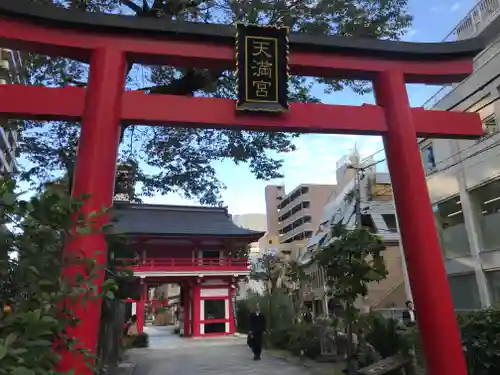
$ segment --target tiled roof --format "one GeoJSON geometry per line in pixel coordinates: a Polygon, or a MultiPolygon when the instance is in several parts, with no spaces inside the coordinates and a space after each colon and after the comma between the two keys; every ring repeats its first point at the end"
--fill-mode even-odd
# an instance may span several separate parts
{"type": "Polygon", "coordinates": [[[114,204],[113,216],[117,221],[117,227],[119,231],[128,234],[136,234],[162,236],[196,236],[229,237],[244,237],[255,241],[266,233],[242,228],[234,224],[226,208],[212,207],[188,206],[164,205],[121,203],[114,204]]]}

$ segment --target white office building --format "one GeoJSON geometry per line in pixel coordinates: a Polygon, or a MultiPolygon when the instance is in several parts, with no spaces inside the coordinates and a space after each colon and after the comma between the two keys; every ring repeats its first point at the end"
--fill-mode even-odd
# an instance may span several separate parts
{"type": "MultiPolygon", "coordinates": [[[[7,173],[13,173],[16,169],[16,159],[17,137],[16,129],[11,126],[7,120],[0,120],[0,175],[7,173]]],[[[19,72],[21,71],[21,55],[17,52],[0,48],[0,85],[15,82],[20,82],[19,72]]]]}
{"type": "Polygon", "coordinates": [[[427,101],[425,107],[430,109],[472,112],[479,113],[487,135],[477,140],[442,140],[426,139],[421,141],[422,154],[431,200],[434,205],[434,210],[453,299],[456,309],[474,309],[488,306],[500,300],[500,102],[500,0],[483,0],[478,2],[467,16],[460,22],[447,39],[464,39],[480,35],[488,42],[488,47],[475,58],[473,74],[459,84],[446,86],[427,101]]]}

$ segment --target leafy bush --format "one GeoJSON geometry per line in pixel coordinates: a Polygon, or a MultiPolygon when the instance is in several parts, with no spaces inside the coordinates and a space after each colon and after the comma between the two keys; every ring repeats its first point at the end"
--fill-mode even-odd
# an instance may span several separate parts
{"type": "Polygon", "coordinates": [[[321,347],[319,333],[311,324],[305,323],[293,325],[289,335],[289,341],[288,348],[293,354],[298,355],[304,355],[311,358],[317,358],[321,353],[321,347]]]}
{"type": "Polygon", "coordinates": [[[236,308],[237,331],[241,333],[247,333],[249,330],[248,323],[249,325],[249,316],[251,311],[250,310],[248,302],[245,300],[241,300],[243,301],[238,301],[236,308]]]}
{"type": "MultiPolygon", "coordinates": [[[[357,329],[361,339],[357,354],[358,363],[360,367],[368,366],[381,358],[385,358],[400,354],[408,356],[413,359],[408,368],[411,373],[415,373],[416,367],[419,363],[418,359],[419,349],[419,340],[416,326],[409,327],[401,323],[398,319],[386,318],[375,312],[360,316],[357,329]]],[[[402,371],[396,370],[390,374],[400,374],[402,371]]]]}
{"type": "Polygon", "coordinates": [[[462,341],[469,370],[469,375],[496,375],[500,374],[500,305],[489,309],[458,315],[458,321],[461,331],[462,337],[462,341]]]}
{"type": "Polygon", "coordinates": [[[288,326],[284,326],[273,330],[266,336],[267,344],[278,349],[288,350],[291,339],[291,332],[293,328],[293,325],[288,326]]]}
{"type": "Polygon", "coordinates": [[[361,328],[364,332],[364,339],[380,354],[383,359],[398,354],[407,354],[414,346],[413,338],[412,334],[413,330],[402,324],[399,320],[391,318],[385,318],[381,315],[377,313],[372,313],[362,316],[361,328]]]}
{"type": "Polygon", "coordinates": [[[278,289],[271,295],[255,295],[238,303],[237,320],[238,328],[239,332],[246,333],[248,330],[249,315],[254,309],[256,304],[259,303],[262,314],[266,317],[267,330],[270,334],[271,331],[292,325],[294,320],[293,304],[290,298],[285,291],[278,289]]]}
{"type": "Polygon", "coordinates": [[[318,332],[311,324],[305,323],[301,323],[278,328],[272,331],[267,338],[270,345],[275,348],[289,351],[298,356],[300,355],[304,355],[311,358],[317,358],[321,353],[321,347],[318,332]]]}
{"type": "Polygon", "coordinates": [[[63,259],[62,252],[65,243],[75,236],[83,236],[94,233],[93,221],[99,214],[95,213],[86,217],[78,215],[84,199],[77,201],[71,199],[55,187],[48,187],[44,192],[24,202],[15,191],[15,183],[11,180],[2,180],[0,186],[0,306],[0,312],[0,375],[43,374],[56,374],[54,368],[60,358],[54,348],[55,342],[61,349],[77,352],[89,360],[89,366],[94,366],[94,360],[88,350],[83,348],[75,349],[78,339],[67,337],[65,328],[76,326],[79,322],[72,309],[78,303],[89,303],[98,298],[113,298],[117,287],[113,279],[108,279],[104,284],[100,294],[96,293],[94,282],[100,271],[96,267],[93,257],[76,256],[71,259],[63,259]],[[82,270],[75,280],[69,280],[60,276],[60,270],[68,265],[82,270]],[[80,217],[74,228],[73,217],[80,217]]]}

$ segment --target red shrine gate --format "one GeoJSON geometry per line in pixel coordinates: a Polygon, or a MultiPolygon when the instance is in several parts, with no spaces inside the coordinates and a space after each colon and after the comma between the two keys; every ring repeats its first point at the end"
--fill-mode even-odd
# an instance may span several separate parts
{"type": "MultiPolygon", "coordinates": [[[[404,249],[429,375],[466,375],[466,368],[435,225],[416,137],[453,138],[474,138],[484,135],[478,114],[423,110],[410,107],[404,83],[450,83],[460,81],[472,72],[472,59],[482,48],[483,42],[476,39],[450,43],[424,44],[296,34],[290,34],[290,65],[291,75],[373,80],[377,104],[357,107],[310,104],[291,104],[289,112],[277,115],[249,115],[236,112],[234,100],[166,96],[124,91],[126,66],[132,63],[235,70],[235,29],[229,26],[167,23],[161,20],[76,12],[32,4],[25,0],[0,0],[0,44],[8,48],[26,50],[90,62],[89,82],[87,90],[74,87],[52,88],[11,85],[0,86],[0,115],[9,118],[33,118],[51,120],[82,120],[73,195],[90,194],[91,198],[82,210],[86,213],[111,205],[121,123],[166,126],[197,126],[251,130],[379,135],[383,138],[392,181],[404,249]]],[[[85,346],[92,349],[96,347],[100,306],[96,304],[77,310],[82,324],[69,333],[81,339],[85,346]]],[[[66,250],[70,253],[81,249],[90,255],[97,249],[106,248],[101,236],[86,236],[71,243],[66,250]]],[[[64,352],[62,370],[74,368],[85,374],[91,373],[83,364],[83,359],[64,352]]],[[[106,263],[106,254],[97,257],[97,265],[106,263]]]]}
{"type": "Polygon", "coordinates": [[[248,258],[237,255],[239,249],[246,248],[249,243],[256,241],[266,233],[240,228],[233,223],[225,208],[118,203],[114,208],[118,221],[118,227],[133,243],[137,256],[132,269],[139,282],[139,297],[133,301],[136,305],[137,324],[139,332],[143,332],[145,305],[149,299],[148,286],[158,284],[179,284],[182,290],[180,304],[183,308],[185,337],[193,337],[234,334],[236,330],[233,304],[237,282],[251,273],[248,258]]]}

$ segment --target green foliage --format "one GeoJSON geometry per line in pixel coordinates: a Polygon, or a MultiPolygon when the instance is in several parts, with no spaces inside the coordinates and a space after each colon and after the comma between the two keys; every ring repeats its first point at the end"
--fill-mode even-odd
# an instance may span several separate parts
{"type": "Polygon", "coordinates": [[[359,326],[364,339],[379,353],[382,358],[385,358],[399,354],[409,355],[416,344],[417,332],[415,327],[409,327],[403,324],[399,320],[392,318],[386,318],[375,312],[360,316],[359,326]]]}
{"type": "Polygon", "coordinates": [[[355,301],[360,297],[366,296],[368,292],[368,284],[382,280],[388,275],[382,253],[385,248],[381,238],[364,228],[357,228],[353,230],[347,230],[343,224],[333,226],[326,240],[322,242],[316,255],[316,259],[325,272],[327,285],[331,288],[334,297],[341,301],[344,307],[342,319],[347,329],[347,342],[348,352],[347,373],[353,375],[355,355],[353,351],[353,326],[359,318],[359,310],[355,305],[355,301]]]}
{"type": "Polygon", "coordinates": [[[319,334],[318,330],[314,328],[311,324],[305,323],[297,323],[299,324],[287,325],[275,330],[268,336],[268,344],[275,348],[289,351],[295,355],[300,356],[304,355],[310,358],[315,358],[319,356],[321,352],[321,348],[319,334]]]}
{"type": "Polygon", "coordinates": [[[244,300],[241,300],[237,302],[236,309],[237,331],[241,333],[248,333],[249,329],[249,318],[251,311],[248,301],[244,300]]]}
{"type": "Polygon", "coordinates": [[[272,295],[268,294],[262,295],[255,295],[242,302],[247,306],[242,309],[242,314],[246,311],[248,315],[239,317],[238,321],[238,325],[242,324],[244,328],[244,322],[248,322],[250,312],[254,311],[255,305],[259,302],[262,314],[263,313],[266,318],[267,322],[267,329],[270,334],[274,330],[293,325],[294,319],[294,315],[292,303],[285,290],[277,289],[272,295]]]}
{"type": "Polygon", "coordinates": [[[348,230],[342,225],[338,224],[333,227],[329,236],[330,239],[322,244],[315,258],[325,270],[327,284],[331,287],[334,296],[345,303],[345,318],[349,321],[355,321],[358,312],[353,303],[358,297],[367,295],[369,283],[381,281],[388,275],[382,253],[385,247],[380,237],[363,228],[348,230]]]}
{"type": "MultiPolygon", "coordinates": [[[[177,192],[206,204],[220,204],[224,184],[217,175],[214,162],[230,160],[237,164],[247,164],[256,178],[267,180],[281,177],[282,159],[277,155],[295,150],[294,141],[298,135],[291,133],[264,133],[248,131],[132,126],[123,131],[120,158],[141,166],[136,172],[138,182],[142,183],[144,195],[177,192]]],[[[143,18],[161,18],[168,21],[232,24],[237,21],[259,24],[282,24],[290,27],[292,31],[322,35],[339,35],[398,40],[410,28],[412,19],[408,12],[407,0],[364,0],[320,1],[298,0],[292,2],[269,0],[234,1],[230,0],[196,0],[192,1],[170,0],[32,0],[39,3],[52,4],[80,11],[114,13],[125,12],[143,18]]],[[[36,177],[37,181],[53,180],[63,175],[73,176],[79,130],[78,124],[59,121],[44,123],[37,121],[23,121],[18,125],[23,132],[22,154],[35,166],[26,171],[25,178],[36,177]]],[[[129,67],[128,88],[156,95],[196,95],[235,99],[235,72],[164,66],[150,68],[135,65],[129,67]]],[[[26,56],[24,77],[29,84],[44,84],[57,87],[68,85],[86,86],[88,66],[77,61],[31,54],[26,56]]],[[[325,91],[330,92],[350,88],[359,93],[367,92],[371,87],[364,82],[293,76],[289,83],[290,101],[301,102],[319,102],[312,89],[315,82],[325,83],[325,91]]]]}
{"type": "Polygon", "coordinates": [[[0,263],[0,306],[10,306],[0,312],[0,375],[18,374],[49,375],[56,374],[54,367],[59,358],[54,348],[56,342],[60,347],[79,353],[88,359],[89,366],[93,366],[93,358],[88,350],[74,347],[78,344],[78,339],[67,336],[65,328],[76,326],[79,322],[72,309],[77,305],[90,303],[99,298],[113,298],[118,287],[111,277],[104,284],[102,290],[95,289],[95,281],[104,271],[96,266],[94,257],[87,258],[82,254],[64,258],[62,252],[65,243],[77,236],[85,236],[96,232],[94,222],[102,213],[92,213],[85,218],[79,212],[85,197],[80,201],[71,200],[59,190],[51,188],[25,202],[15,191],[15,183],[11,180],[2,180],[0,184],[0,233],[1,254],[0,263]],[[75,280],[69,280],[62,277],[60,271],[64,267],[74,267],[80,271],[75,280]],[[79,217],[75,228],[73,225],[72,217],[79,217]]]}
{"type": "Polygon", "coordinates": [[[496,306],[489,309],[458,315],[458,321],[462,335],[462,341],[469,370],[469,375],[496,375],[500,373],[500,306],[496,306]]]}

